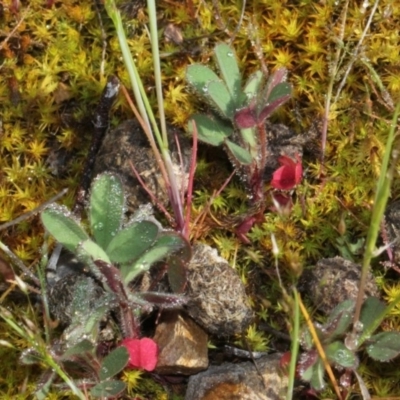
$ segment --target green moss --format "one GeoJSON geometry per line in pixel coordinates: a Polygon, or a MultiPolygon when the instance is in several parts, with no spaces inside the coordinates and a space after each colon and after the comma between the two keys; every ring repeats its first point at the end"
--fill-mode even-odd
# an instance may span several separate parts
{"type": "MultiPolygon", "coordinates": [[[[391,111],[383,106],[388,93],[395,102],[400,98],[399,39],[397,34],[400,6],[389,0],[382,0],[363,44],[362,57],[368,59],[374,73],[357,57],[339,99],[331,105],[325,160],[322,164],[312,155],[305,158],[306,178],[296,191],[297,201],[288,217],[266,212],[265,221],[252,229],[248,236],[252,243],[247,248],[231,233],[236,220],[228,219],[246,213],[246,194],[237,180],[230,184],[211,206],[211,213],[199,225],[197,238],[214,243],[226,258],[236,263],[245,281],[252,285],[252,271],[262,269],[270,281],[254,295],[253,302],[257,311],[271,319],[278,328],[285,330],[284,307],[277,307],[282,296],[273,273],[270,234],[274,233],[282,255],[278,261],[285,283],[291,284],[298,273],[296,264],[312,265],[319,257],[337,255],[338,226],[343,213],[346,218],[346,230],[352,243],[366,235],[391,111]],[[276,307],[270,312],[256,300],[261,293],[276,307]]],[[[128,77],[120,60],[119,47],[110,22],[101,10],[108,46],[104,62],[105,72],[101,72],[102,39],[96,11],[91,1],[63,1],[46,10],[42,0],[33,0],[15,16],[5,6],[0,56],[0,99],[2,106],[0,161],[0,222],[6,222],[39,205],[66,186],[70,191],[64,202],[71,206],[85,155],[91,138],[84,135],[108,74],[118,74],[124,84],[128,85],[128,77]],[[53,176],[46,158],[59,147],[73,155],[63,176],[53,176]],[[25,12],[25,18],[9,41],[4,40],[25,12]]],[[[338,44],[341,30],[341,4],[334,0],[319,2],[306,0],[298,1],[255,0],[247,3],[245,19],[233,42],[242,69],[247,76],[259,67],[259,60],[251,42],[259,41],[265,63],[271,71],[283,66],[289,69],[289,78],[294,88],[294,100],[279,115],[279,121],[285,122],[299,132],[308,130],[316,120],[322,122],[327,89],[332,78],[334,95],[366,23],[369,11],[362,13],[356,1],[350,3],[342,42],[338,44]],[[336,77],[332,77],[333,61],[337,46],[341,47],[343,57],[336,77]]],[[[199,109],[200,101],[187,91],[184,79],[185,66],[191,62],[208,63],[215,41],[229,39],[223,28],[234,32],[241,10],[229,0],[219,1],[220,24],[216,21],[212,3],[195,0],[196,19],[189,13],[185,2],[159,2],[164,21],[179,26],[185,40],[197,37],[188,47],[199,46],[200,53],[166,57],[162,62],[167,120],[184,127],[189,115],[199,109]],[[217,39],[208,35],[218,33],[217,39]]],[[[3,232],[2,239],[27,265],[38,259],[43,230],[34,220],[3,232]]],[[[147,88],[154,86],[149,41],[143,25],[147,17],[142,13],[137,21],[127,18],[130,45],[147,88]]],[[[194,215],[201,210],[211,194],[221,186],[228,175],[228,170],[216,168],[210,160],[199,160],[194,215]]],[[[26,367],[19,367],[4,374],[0,390],[13,398],[27,398],[17,392],[27,373],[26,367]]],[[[394,395],[399,389],[396,384],[389,384],[391,377],[373,375],[368,384],[376,395],[394,395]]],[[[131,116],[125,101],[119,98],[112,119],[113,125],[131,116]]],[[[17,352],[0,347],[3,365],[16,365],[17,352]]],[[[391,197],[400,198],[400,181],[396,176],[391,197]]],[[[162,42],[166,53],[182,50],[173,44],[162,42]]],[[[250,342],[259,347],[257,331],[250,342]]],[[[35,384],[28,383],[27,394],[35,384]]],[[[7,332],[7,326],[1,325],[2,332],[7,332]]],[[[360,368],[367,376],[369,370],[360,368]]]]}

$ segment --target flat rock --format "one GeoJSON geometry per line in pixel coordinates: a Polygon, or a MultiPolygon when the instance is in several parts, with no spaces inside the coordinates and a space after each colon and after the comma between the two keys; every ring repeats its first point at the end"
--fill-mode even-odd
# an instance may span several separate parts
{"type": "Polygon", "coordinates": [[[229,264],[226,260],[219,256],[216,250],[204,244],[197,244],[193,246],[193,256],[187,267],[188,288],[187,293],[189,300],[187,307],[188,314],[208,332],[218,336],[230,336],[244,331],[252,321],[253,317],[253,313],[250,307],[244,286],[238,274],[229,264]]]}
{"type": "Polygon", "coordinates": [[[231,363],[225,363],[219,366],[212,366],[206,371],[190,377],[186,394],[185,400],[280,400],[286,397],[288,382],[287,377],[282,374],[280,370],[280,364],[281,354],[275,354],[273,355],[268,355],[256,360],[258,371],[252,362],[247,362],[235,364],[231,363]]]}
{"type": "Polygon", "coordinates": [[[157,342],[160,350],[157,366],[155,372],[160,374],[171,375],[179,374],[190,375],[198,373],[200,371],[205,370],[208,366],[208,351],[207,344],[208,336],[203,329],[196,324],[191,318],[177,311],[164,311],[160,322],[157,326],[155,335],[153,339],[157,342]]]}

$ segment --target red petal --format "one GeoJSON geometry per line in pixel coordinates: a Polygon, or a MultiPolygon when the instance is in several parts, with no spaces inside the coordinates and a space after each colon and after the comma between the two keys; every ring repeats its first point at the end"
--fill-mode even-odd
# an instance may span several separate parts
{"type": "Polygon", "coordinates": [[[302,176],[302,165],[300,156],[296,153],[296,162],[291,158],[285,155],[281,156],[278,160],[281,165],[281,167],[274,172],[273,177],[271,184],[275,189],[286,190],[290,190],[301,182],[302,176]]]}
{"type": "Polygon", "coordinates": [[[273,178],[271,182],[272,187],[276,189],[284,190],[288,190],[292,189],[295,185],[295,167],[282,166],[275,171],[273,175],[273,178]]]}
{"type": "Polygon", "coordinates": [[[156,343],[150,338],[135,339],[126,338],[120,343],[127,348],[130,357],[129,360],[128,367],[132,368],[145,369],[143,370],[151,371],[155,369],[158,359],[158,347],[156,343]]]}
{"type": "Polygon", "coordinates": [[[140,353],[141,357],[141,367],[147,371],[153,371],[157,365],[158,357],[158,347],[156,343],[152,339],[148,338],[142,338],[141,341],[140,353]]]}

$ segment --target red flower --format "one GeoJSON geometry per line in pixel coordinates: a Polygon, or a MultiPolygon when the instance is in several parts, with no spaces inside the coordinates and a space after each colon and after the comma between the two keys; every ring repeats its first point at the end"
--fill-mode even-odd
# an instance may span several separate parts
{"type": "Polygon", "coordinates": [[[129,338],[125,338],[121,343],[121,345],[126,347],[130,356],[129,361],[127,367],[135,369],[143,369],[147,371],[153,371],[157,365],[158,357],[158,347],[156,343],[150,338],[135,339],[129,338]]]}
{"type": "Polygon", "coordinates": [[[271,182],[271,186],[276,189],[285,190],[290,190],[300,183],[302,176],[302,165],[300,156],[296,153],[296,162],[291,158],[285,155],[281,156],[278,161],[282,165],[273,174],[273,178],[271,182]]]}

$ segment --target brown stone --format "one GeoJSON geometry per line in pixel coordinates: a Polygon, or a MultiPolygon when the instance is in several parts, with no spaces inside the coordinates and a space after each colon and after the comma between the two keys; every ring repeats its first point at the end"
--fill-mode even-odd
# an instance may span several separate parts
{"type": "Polygon", "coordinates": [[[212,366],[206,371],[190,377],[185,400],[279,400],[285,398],[287,390],[288,379],[280,373],[280,362],[281,354],[275,354],[273,355],[268,355],[256,360],[258,371],[252,362],[246,362],[237,364],[229,363],[225,363],[219,366],[212,366]]]}
{"type": "Polygon", "coordinates": [[[162,374],[178,374],[191,375],[208,368],[208,352],[207,343],[208,337],[204,330],[200,327],[189,317],[178,311],[167,311],[162,314],[161,321],[157,326],[154,338],[160,349],[158,362],[155,372],[162,374]]]}
{"type": "Polygon", "coordinates": [[[193,256],[187,268],[188,286],[187,295],[189,299],[187,310],[190,316],[208,332],[218,336],[230,336],[244,331],[251,322],[253,318],[253,314],[246,294],[244,285],[235,269],[231,267],[227,261],[218,255],[217,250],[210,247],[204,244],[197,244],[193,246],[193,256]]]}
{"type": "MultiPolygon", "coordinates": [[[[302,291],[309,296],[316,308],[327,315],[340,303],[348,299],[356,299],[358,294],[359,284],[361,277],[361,266],[338,256],[333,258],[327,258],[319,260],[315,266],[304,273],[301,279],[303,288],[302,291]]],[[[377,285],[371,272],[368,272],[365,290],[365,298],[372,296],[379,297],[379,293],[377,285]]]]}

